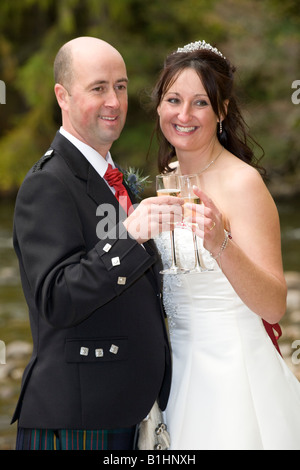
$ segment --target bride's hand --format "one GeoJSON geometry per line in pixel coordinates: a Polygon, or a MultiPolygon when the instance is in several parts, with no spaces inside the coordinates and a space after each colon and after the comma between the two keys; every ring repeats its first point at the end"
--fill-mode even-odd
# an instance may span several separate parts
{"type": "Polygon", "coordinates": [[[196,234],[203,239],[203,247],[214,255],[218,254],[224,240],[224,224],[222,215],[212,200],[202,191],[198,187],[194,186],[193,189],[195,194],[199,197],[202,204],[199,205],[187,203],[187,207],[192,210],[193,215],[188,218],[188,221],[198,224],[192,226],[196,234]]]}

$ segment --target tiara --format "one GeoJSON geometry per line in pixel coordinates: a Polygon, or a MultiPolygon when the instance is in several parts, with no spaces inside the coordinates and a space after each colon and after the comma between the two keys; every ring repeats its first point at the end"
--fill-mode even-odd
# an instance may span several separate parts
{"type": "Polygon", "coordinates": [[[220,56],[225,59],[227,58],[216,48],[211,46],[210,44],[203,40],[204,41],[198,41],[190,43],[181,48],[178,48],[176,52],[178,53],[185,52],[185,53],[192,52],[198,50],[208,50],[220,56]]]}

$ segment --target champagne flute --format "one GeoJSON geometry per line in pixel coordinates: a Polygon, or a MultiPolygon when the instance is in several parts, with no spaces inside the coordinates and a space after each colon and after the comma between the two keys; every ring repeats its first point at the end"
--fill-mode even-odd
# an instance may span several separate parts
{"type": "MultiPolygon", "coordinates": [[[[184,175],[180,176],[181,197],[184,199],[185,203],[189,203],[200,204],[201,202],[198,196],[196,196],[193,190],[193,185],[198,186],[197,179],[197,174],[192,174],[190,175],[184,175]]],[[[190,273],[201,273],[208,270],[207,269],[198,248],[196,232],[192,232],[193,237],[193,241],[195,256],[195,265],[193,269],[189,270],[190,273]]],[[[191,215],[192,211],[184,206],[184,219],[191,215]]],[[[198,224],[188,223],[191,225],[196,225],[198,224]]]]}
{"type": "MultiPolygon", "coordinates": [[[[175,174],[167,174],[163,175],[156,175],[156,188],[157,196],[180,196],[180,191],[179,176],[175,174]]],[[[175,239],[174,230],[171,230],[170,233],[171,247],[172,263],[170,267],[159,272],[162,274],[175,274],[184,273],[188,271],[177,266],[175,246],[175,239]]]]}

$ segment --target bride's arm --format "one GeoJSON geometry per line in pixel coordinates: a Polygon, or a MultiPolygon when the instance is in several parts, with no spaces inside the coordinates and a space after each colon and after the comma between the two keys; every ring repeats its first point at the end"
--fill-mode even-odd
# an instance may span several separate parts
{"type": "MultiPolygon", "coordinates": [[[[246,305],[253,311],[271,324],[277,323],[285,313],[287,289],[282,266],[280,227],[278,213],[274,202],[260,176],[255,170],[244,172],[232,181],[230,191],[226,191],[225,203],[226,217],[230,224],[230,230],[232,237],[228,242],[226,247],[217,259],[224,273],[237,293],[246,305]]],[[[223,224],[224,216],[218,210],[213,201],[202,192],[195,190],[204,203],[204,223],[200,234],[204,239],[204,247],[215,256],[219,254],[224,238],[223,224]],[[214,229],[210,229],[216,222],[214,229]]]]}

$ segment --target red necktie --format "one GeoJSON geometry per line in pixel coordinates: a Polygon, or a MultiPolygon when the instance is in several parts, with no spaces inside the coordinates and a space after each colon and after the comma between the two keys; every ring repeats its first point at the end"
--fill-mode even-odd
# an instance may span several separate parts
{"type": "Polygon", "coordinates": [[[111,164],[109,164],[106,173],[104,174],[104,178],[109,185],[115,189],[115,195],[117,199],[127,214],[128,214],[129,210],[132,206],[132,204],[126,189],[122,183],[123,179],[123,175],[117,168],[113,169],[111,164]]]}

